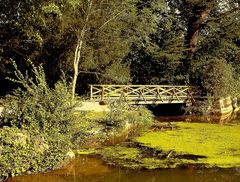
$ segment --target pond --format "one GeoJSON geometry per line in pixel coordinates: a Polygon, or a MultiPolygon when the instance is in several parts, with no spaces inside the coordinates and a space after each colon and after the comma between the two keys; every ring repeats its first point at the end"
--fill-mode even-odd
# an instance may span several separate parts
{"type": "MultiPolygon", "coordinates": [[[[21,176],[13,178],[8,179],[7,182],[116,182],[156,182],[187,182],[185,181],[194,182],[239,182],[240,176],[240,167],[228,168],[229,169],[211,168],[212,169],[198,168],[189,166],[184,168],[170,169],[157,169],[151,170],[141,169],[135,170],[127,169],[119,167],[115,167],[107,165],[100,157],[91,155],[83,155],[78,157],[69,164],[63,168],[59,169],[49,172],[40,174],[32,175],[21,176]]],[[[159,117],[158,120],[177,121],[185,120],[185,118],[178,118],[179,120],[175,118],[169,117],[168,120],[165,116],[164,118],[159,117]]],[[[120,141],[125,139],[120,138],[120,141]]]]}
{"type": "Polygon", "coordinates": [[[116,167],[112,167],[105,164],[100,159],[92,157],[83,156],[76,159],[69,164],[65,167],[51,172],[41,174],[16,177],[11,179],[8,179],[7,182],[121,182],[161,182],[159,181],[168,182],[187,182],[185,181],[194,182],[239,182],[240,176],[240,168],[228,169],[195,169],[191,168],[185,169],[172,169],[150,170],[129,170],[116,167]]]}

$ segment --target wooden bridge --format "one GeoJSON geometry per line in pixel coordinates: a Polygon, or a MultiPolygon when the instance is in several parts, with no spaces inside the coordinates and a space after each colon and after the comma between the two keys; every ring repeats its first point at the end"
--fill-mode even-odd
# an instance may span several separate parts
{"type": "Polygon", "coordinates": [[[126,102],[130,104],[158,104],[181,103],[192,103],[196,95],[196,88],[189,86],[181,86],[159,85],[90,85],[91,92],[90,93],[90,99],[93,101],[98,101],[109,102],[119,100],[126,102]]]}

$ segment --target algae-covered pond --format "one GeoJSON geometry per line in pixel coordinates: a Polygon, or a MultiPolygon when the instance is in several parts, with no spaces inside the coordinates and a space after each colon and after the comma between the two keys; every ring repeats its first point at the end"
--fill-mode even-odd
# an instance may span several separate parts
{"type": "MultiPolygon", "coordinates": [[[[164,123],[160,123],[158,126],[129,139],[129,140],[117,145],[99,148],[95,150],[91,150],[91,155],[81,155],[66,167],[58,170],[43,174],[18,177],[7,180],[10,182],[41,182],[55,182],[86,181],[107,182],[114,181],[135,182],[150,181],[179,182],[191,181],[192,182],[231,182],[238,182],[240,178],[240,126],[239,121],[226,125],[199,123],[190,123],[182,122],[172,123],[171,126],[166,128],[164,123]]],[[[85,150],[82,154],[87,153],[85,150]]]]}
{"type": "Polygon", "coordinates": [[[194,123],[178,122],[170,125],[171,127],[165,124],[160,123],[153,131],[144,132],[139,136],[133,138],[127,143],[122,144],[115,146],[109,147],[108,146],[95,152],[101,155],[104,161],[111,165],[134,169],[180,168],[185,167],[192,166],[196,168],[212,168],[216,167],[221,168],[225,168],[240,167],[240,124],[225,125],[202,123],[194,123]]]}
{"type": "Polygon", "coordinates": [[[240,125],[236,124],[230,125],[225,125],[202,123],[186,123],[181,122],[176,124],[177,129],[169,131],[161,132],[152,132],[146,133],[141,136],[136,138],[136,141],[142,145],[156,150],[157,151],[161,151],[161,153],[167,153],[169,159],[172,154],[174,159],[180,159],[176,162],[182,163],[195,164],[199,164],[203,165],[207,167],[220,167],[224,168],[235,167],[240,167],[240,125]]]}

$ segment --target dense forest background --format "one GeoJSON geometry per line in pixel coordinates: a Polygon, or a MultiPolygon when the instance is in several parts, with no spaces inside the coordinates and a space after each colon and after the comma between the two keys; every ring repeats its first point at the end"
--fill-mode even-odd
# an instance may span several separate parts
{"type": "Polygon", "coordinates": [[[88,84],[158,84],[191,85],[196,85],[207,93],[217,97],[229,95],[239,96],[240,78],[240,0],[235,0],[20,0],[0,0],[0,34],[1,38],[0,51],[0,95],[4,95],[17,86],[5,78],[12,77],[14,69],[11,62],[15,61],[20,70],[28,70],[30,66],[28,60],[30,60],[36,65],[42,64],[47,76],[49,86],[54,85],[63,71],[71,83],[75,75],[77,75],[76,93],[82,95],[88,92],[88,84]]]}

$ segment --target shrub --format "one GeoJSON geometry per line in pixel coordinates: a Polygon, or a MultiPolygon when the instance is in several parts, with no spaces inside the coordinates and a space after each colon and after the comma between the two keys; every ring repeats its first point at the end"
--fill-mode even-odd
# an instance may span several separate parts
{"type": "Polygon", "coordinates": [[[48,170],[53,168],[62,162],[66,153],[72,148],[71,137],[75,131],[74,127],[77,121],[77,119],[74,113],[75,101],[71,100],[71,95],[65,78],[64,77],[56,83],[54,88],[50,88],[47,84],[42,66],[36,67],[32,64],[32,69],[34,77],[29,77],[28,74],[22,74],[17,68],[16,64],[14,63],[16,79],[9,79],[15,82],[21,84],[21,88],[14,90],[12,94],[7,96],[4,109],[0,121],[0,125],[4,128],[0,130],[0,179],[16,175],[27,172],[31,173],[48,170]],[[16,145],[16,141],[14,144],[15,133],[19,133],[20,136],[26,136],[26,140],[24,145],[16,145]]]}
{"type": "Polygon", "coordinates": [[[46,81],[44,72],[42,66],[36,67],[32,65],[35,78],[29,78],[28,75],[23,75],[17,68],[15,63],[14,65],[16,69],[15,74],[18,79],[10,79],[13,81],[21,84],[23,88],[19,88],[14,91],[12,95],[7,95],[6,99],[5,108],[3,111],[2,125],[16,126],[16,127],[20,128],[33,130],[48,134],[53,134],[55,131],[58,132],[67,134],[73,123],[75,118],[73,117],[74,107],[75,106],[73,102],[71,102],[71,95],[64,77],[56,83],[54,88],[49,88],[46,81]]]}
{"type": "Polygon", "coordinates": [[[29,133],[30,132],[14,127],[3,127],[0,131],[0,181],[10,177],[16,176],[24,173],[28,173],[28,174],[32,173],[43,172],[51,169],[62,163],[61,162],[65,159],[65,155],[69,149],[66,145],[61,146],[60,144],[64,144],[61,141],[62,138],[58,138],[60,142],[58,144],[56,140],[51,140],[48,138],[44,139],[41,135],[37,134],[34,135],[29,133]]]}
{"type": "Polygon", "coordinates": [[[133,107],[124,102],[118,101],[111,104],[110,105],[110,111],[106,118],[106,123],[110,125],[117,126],[123,126],[127,121],[129,124],[133,124],[141,126],[143,125],[144,126],[151,125],[153,121],[153,114],[146,108],[141,106],[134,110],[133,107]]]}
{"type": "Polygon", "coordinates": [[[233,75],[233,71],[234,73],[232,66],[229,64],[223,59],[213,58],[207,64],[203,66],[203,70],[202,83],[203,87],[210,92],[213,96],[220,97],[225,97],[234,92],[234,85],[233,85],[235,82],[233,75]]]}

